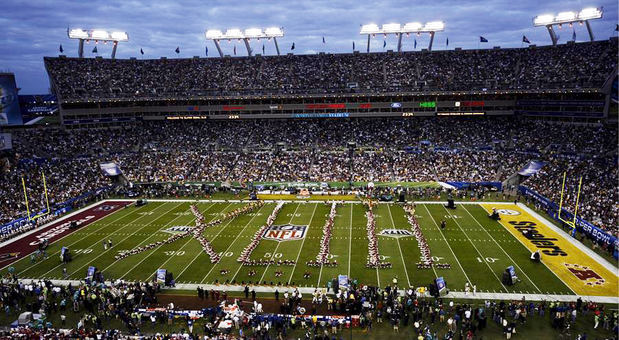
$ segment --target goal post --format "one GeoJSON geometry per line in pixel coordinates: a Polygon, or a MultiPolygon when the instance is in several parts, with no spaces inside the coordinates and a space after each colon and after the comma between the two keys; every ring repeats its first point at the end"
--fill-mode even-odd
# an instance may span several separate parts
{"type": "Polygon", "coordinates": [[[22,174],[22,184],[27,212],[27,216],[29,221],[33,220],[40,217],[50,214],[50,209],[49,204],[48,193],[46,183],[46,179],[43,171],[42,170],[41,174],[44,191],[45,196],[46,208],[45,212],[34,216],[31,216],[30,210],[29,207],[29,201],[27,193],[26,184],[24,176],[22,174]]]}
{"type": "Polygon", "coordinates": [[[564,193],[566,190],[566,186],[565,181],[566,183],[567,172],[564,172],[563,177],[560,200],[559,209],[557,215],[558,220],[559,220],[567,225],[571,228],[572,234],[575,232],[576,228],[577,217],[579,205],[579,199],[581,191],[582,183],[582,176],[580,177],[578,186],[577,193],[576,201],[572,221],[562,218],[561,215],[563,207],[564,199],[564,193]]]}

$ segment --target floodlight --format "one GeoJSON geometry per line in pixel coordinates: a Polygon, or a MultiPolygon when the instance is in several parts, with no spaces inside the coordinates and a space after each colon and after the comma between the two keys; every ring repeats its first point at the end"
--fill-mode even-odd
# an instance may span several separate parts
{"type": "Polygon", "coordinates": [[[271,27],[265,29],[265,35],[269,37],[283,37],[284,35],[284,34],[281,28],[277,27],[271,27]]]}
{"type": "Polygon", "coordinates": [[[111,57],[112,59],[116,59],[115,58],[118,42],[124,42],[129,40],[127,33],[122,31],[115,31],[111,32],[106,30],[98,29],[92,30],[88,30],[78,28],[74,29],[68,29],[67,31],[69,38],[79,40],[78,55],[81,58],[83,58],[83,50],[84,41],[88,42],[90,40],[101,41],[106,44],[109,40],[110,41],[114,42],[111,57]]]}
{"type": "Polygon", "coordinates": [[[436,21],[432,22],[429,22],[425,24],[424,30],[429,31],[440,31],[444,30],[445,25],[444,24],[442,21],[436,21]]]}
{"type": "Polygon", "coordinates": [[[222,31],[218,30],[214,30],[212,29],[206,31],[206,38],[209,39],[218,39],[223,38],[223,35],[222,31]]]}
{"type": "Polygon", "coordinates": [[[239,29],[228,29],[225,34],[225,38],[228,39],[240,39],[244,38],[244,36],[241,30],[239,29]]]}
{"type": "Polygon", "coordinates": [[[408,32],[413,32],[421,30],[423,26],[422,24],[417,22],[412,22],[414,23],[408,23],[404,25],[403,31],[408,32]]]}
{"type": "Polygon", "coordinates": [[[602,18],[603,12],[601,8],[588,7],[583,9],[578,12],[574,11],[566,11],[558,13],[556,16],[549,14],[539,15],[533,18],[533,22],[534,26],[546,26],[554,46],[558,43],[558,38],[553,30],[553,26],[558,24],[560,29],[563,24],[568,24],[571,28],[575,22],[579,22],[580,25],[586,25],[590,40],[594,42],[594,37],[592,29],[588,20],[602,18]]]}
{"type": "Polygon", "coordinates": [[[553,23],[554,19],[554,16],[550,14],[546,14],[544,15],[540,15],[534,18],[534,25],[537,26],[542,26],[547,25],[553,23]]]}
{"type": "Polygon", "coordinates": [[[111,39],[114,41],[128,41],[128,36],[126,32],[112,32],[110,35],[111,39]]]}
{"type": "Polygon", "coordinates": [[[244,35],[247,38],[261,38],[265,37],[264,33],[263,33],[262,29],[256,28],[250,28],[245,30],[244,35]]]}
{"type": "Polygon", "coordinates": [[[400,33],[401,27],[401,25],[397,23],[392,23],[388,24],[384,24],[382,27],[382,33],[388,34],[389,33],[400,33]]]}
{"type": "Polygon", "coordinates": [[[82,29],[71,29],[68,34],[69,36],[69,38],[76,39],[87,39],[89,35],[88,36],[88,32],[82,29]]]}
{"type": "Polygon", "coordinates": [[[602,12],[600,9],[596,8],[586,8],[582,10],[581,10],[579,14],[578,15],[578,19],[582,20],[597,19],[601,18],[602,16],[602,12]]]}
{"type": "Polygon", "coordinates": [[[571,11],[567,11],[565,12],[561,12],[555,17],[555,21],[560,22],[567,22],[572,21],[576,19],[576,13],[571,11]]]}
{"type": "Polygon", "coordinates": [[[262,28],[248,28],[243,30],[236,28],[227,29],[224,34],[221,30],[210,29],[205,32],[205,36],[207,40],[213,40],[221,57],[223,57],[223,52],[219,43],[220,40],[225,39],[230,40],[234,39],[243,40],[249,56],[252,56],[252,50],[250,46],[250,40],[252,39],[269,38],[269,41],[272,37],[278,54],[280,56],[279,48],[277,42],[277,37],[283,37],[284,35],[283,30],[278,27],[270,27],[263,30],[262,28]]]}
{"type": "Polygon", "coordinates": [[[380,30],[378,25],[374,24],[367,24],[362,26],[360,34],[374,34],[381,33],[381,30],[380,30]]]}
{"type": "Polygon", "coordinates": [[[93,30],[90,35],[91,39],[98,40],[103,40],[108,39],[109,35],[107,31],[101,30],[93,30]]]}
{"type": "Polygon", "coordinates": [[[379,29],[379,26],[375,24],[366,24],[361,26],[360,34],[368,36],[367,49],[369,53],[370,41],[370,36],[377,34],[384,34],[386,38],[388,34],[394,34],[398,36],[398,52],[401,52],[402,42],[402,36],[405,32],[408,36],[409,33],[430,33],[430,43],[428,49],[431,50],[435,33],[444,30],[445,26],[442,21],[434,21],[432,22],[428,22],[424,25],[418,22],[413,22],[407,23],[403,26],[398,23],[383,24],[379,29]]]}

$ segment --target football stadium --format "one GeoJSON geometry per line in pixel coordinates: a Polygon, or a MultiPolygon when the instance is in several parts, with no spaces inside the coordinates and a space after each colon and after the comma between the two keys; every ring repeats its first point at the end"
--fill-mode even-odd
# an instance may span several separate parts
{"type": "MultiPolygon", "coordinates": [[[[618,50],[616,3],[561,9],[567,4],[536,5],[541,13],[552,7],[557,13],[534,15],[520,9],[506,31],[489,28],[494,21],[456,29],[459,13],[452,5],[466,11],[480,5],[473,3],[431,5],[429,21],[393,10],[394,17],[362,11],[356,31],[343,32],[350,24],[323,35],[320,25],[333,25],[330,16],[361,12],[368,4],[343,9],[332,3],[307,11],[304,23],[296,25],[281,16],[228,21],[222,11],[262,13],[267,4],[215,5],[202,32],[187,32],[193,25],[165,32],[151,22],[145,28],[125,19],[127,8],[119,9],[119,18],[83,20],[46,37],[55,46],[43,52],[34,36],[29,51],[0,50],[15,66],[0,74],[0,305],[0,338],[194,339],[504,339],[534,337],[545,339],[616,339],[619,330],[618,205],[618,50]],[[281,18],[282,26],[260,26],[281,18]]],[[[169,4],[168,12],[142,10],[154,21],[188,8],[169,4]]],[[[33,10],[28,29],[36,32],[36,9],[10,4],[15,13],[33,10]]],[[[59,14],[74,16],[91,12],[66,7],[59,14]]],[[[13,30],[5,43],[15,45],[13,30]]]]}

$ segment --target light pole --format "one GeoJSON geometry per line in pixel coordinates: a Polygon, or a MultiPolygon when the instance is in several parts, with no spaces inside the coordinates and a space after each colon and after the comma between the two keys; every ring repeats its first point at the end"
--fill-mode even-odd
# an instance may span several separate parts
{"type": "Polygon", "coordinates": [[[585,8],[579,12],[569,11],[561,12],[556,15],[552,14],[545,14],[536,16],[533,20],[533,26],[538,27],[545,26],[549,33],[553,45],[557,45],[558,39],[553,27],[557,24],[560,29],[562,25],[567,24],[571,27],[576,23],[585,24],[589,35],[590,41],[594,41],[594,36],[590,25],[589,20],[600,19],[603,15],[603,10],[600,8],[585,8]]]}
{"type": "Polygon", "coordinates": [[[254,39],[258,40],[263,39],[273,40],[278,55],[281,55],[277,41],[277,37],[282,37],[285,35],[281,27],[271,27],[266,29],[254,28],[250,28],[243,31],[235,28],[229,29],[224,33],[220,30],[216,29],[210,29],[205,32],[205,36],[207,40],[212,40],[215,44],[221,58],[224,56],[220,46],[220,40],[228,40],[230,41],[234,39],[244,41],[248,56],[252,56],[253,52],[250,46],[250,40],[254,39]]]}
{"type": "Polygon", "coordinates": [[[395,34],[398,38],[398,44],[397,51],[402,52],[402,38],[403,34],[409,35],[410,33],[417,34],[426,33],[430,34],[430,42],[428,48],[431,52],[435,33],[438,32],[444,31],[445,26],[442,21],[435,21],[431,22],[428,22],[424,25],[417,22],[413,22],[402,25],[397,23],[383,24],[381,28],[375,24],[367,24],[361,26],[360,35],[367,35],[367,50],[368,54],[370,50],[370,41],[372,36],[376,36],[376,34],[383,34],[385,37],[390,34],[395,34]]]}
{"type": "Polygon", "coordinates": [[[92,40],[96,42],[102,41],[105,42],[109,41],[113,42],[113,48],[111,58],[115,59],[117,48],[118,42],[125,42],[129,40],[127,32],[115,31],[109,32],[105,30],[96,29],[92,30],[87,30],[76,28],[78,29],[67,29],[67,34],[70,39],[74,39],[79,40],[78,50],[78,54],[79,58],[83,58],[83,53],[84,41],[88,42],[92,40]]]}

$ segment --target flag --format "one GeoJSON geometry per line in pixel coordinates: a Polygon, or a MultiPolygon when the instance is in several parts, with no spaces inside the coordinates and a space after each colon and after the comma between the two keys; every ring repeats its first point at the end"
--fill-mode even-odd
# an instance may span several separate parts
{"type": "Polygon", "coordinates": [[[449,44],[449,40],[447,36],[446,42],[446,46],[450,45],[449,44]]]}
{"type": "Polygon", "coordinates": [[[322,43],[325,44],[326,42],[325,43],[325,38],[323,35],[322,39],[322,43]]]}
{"type": "Polygon", "coordinates": [[[205,46],[205,56],[208,57],[208,46],[205,46]]]}
{"type": "Polygon", "coordinates": [[[480,42],[488,42],[488,40],[482,36],[480,36],[480,42]]]}
{"type": "Polygon", "coordinates": [[[572,39],[574,42],[576,39],[576,34],[575,30],[573,30],[572,39]]]}
{"type": "Polygon", "coordinates": [[[96,53],[94,54],[98,53],[97,46],[95,46],[92,51],[92,53],[96,53]]]}
{"type": "Polygon", "coordinates": [[[417,46],[417,42],[415,37],[414,42],[414,48],[415,50],[417,46]]]}
{"type": "Polygon", "coordinates": [[[386,40],[384,40],[383,44],[383,48],[387,47],[386,46],[386,40]]]}
{"type": "Polygon", "coordinates": [[[530,44],[531,43],[527,37],[523,35],[522,40],[523,44],[524,43],[530,44]]]}
{"type": "Polygon", "coordinates": [[[179,54],[180,52],[180,47],[177,46],[176,50],[175,48],[175,53],[179,54]]]}
{"type": "Polygon", "coordinates": [[[142,48],[140,50],[141,55],[144,55],[144,52],[142,48]]]}
{"type": "Polygon", "coordinates": [[[265,46],[263,43],[262,48],[262,53],[265,54],[265,46]]]}
{"type": "Polygon", "coordinates": [[[355,42],[354,41],[352,42],[353,52],[355,49],[355,42]]]}
{"type": "Polygon", "coordinates": [[[293,41],[291,48],[291,50],[294,50],[295,48],[295,44],[293,41]]]}
{"type": "Polygon", "coordinates": [[[60,44],[59,49],[60,53],[63,53],[64,51],[64,50],[62,46],[62,44],[60,44]]]}
{"type": "Polygon", "coordinates": [[[236,50],[236,46],[234,46],[233,51],[234,55],[238,54],[237,53],[236,50]]]}

